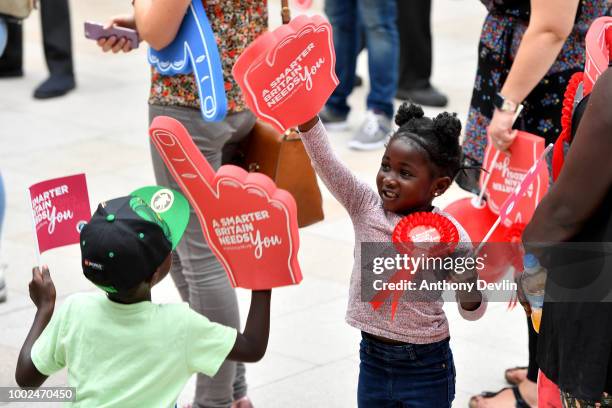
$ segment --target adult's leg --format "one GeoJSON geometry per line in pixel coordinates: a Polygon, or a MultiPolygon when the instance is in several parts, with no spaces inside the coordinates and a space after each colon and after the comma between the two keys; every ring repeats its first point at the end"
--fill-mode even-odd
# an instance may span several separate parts
{"type": "Polygon", "coordinates": [[[360,48],[360,33],[358,21],[357,0],[325,0],[325,11],[333,28],[333,35],[336,58],[336,73],[340,82],[328,100],[326,106],[336,114],[344,116],[348,115],[350,109],[347,103],[347,99],[353,89],[355,78],[356,59],[360,48]]]}
{"type": "Polygon", "coordinates": [[[64,95],[75,87],[71,39],[70,16],[69,11],[68,0],[45,0],[41,2],[41,16],[45,57],[50,74],[50,77],[41,84],[34,92],[34,97],[39,99],[50,98],[64,95]]]}
{"type": "Polygon", "coordinates": [[[432,43],[430,23],[431,5],[431,0],[398,0],[397,4],[398,14],[397,23],[399,38],[399,69],[398,90],[420,89],[429,88],[432,65],[432,43]]]}
{"type": "MultiPolygon", "coordinates": [[[[184,281],[187,285],[187,295],[190,307],[213,321],[239,329],[240,323],[237,298],[224,270],[206,243],[196,213],[192,210],[189,223],[182,240],[177,249],[184,281]]],[[[221,165],[221,151],[223,146],[235,132],[247,132],[251,129],[246,129],[244,117],[252,114],[244,113],[230,115],[222,122],[203,122],[199,111],[194,109],[170,107],[161,107],[153,105],[149,111],[150,120],[159,115],[174,117],[186,127],[197,146],[215,170],[221,165]]],[[[246,384],[242,370],[238,377],[237,363],[226,361],[215,376],[211,378],[202,374],[198,375],[194,407],[220,407],[227,408],[234,398],[242,398],[246,393],[246,384]]],[[[156,178],[159,184],[178,189],[178,185],[172,178],[154,147],[151,148],[156,178]]],[[[181,272],[174,270],[173,276],[181,272]]]]}
{"type": "Polygon", "coordinates": [[[368,63],[371,89],[367,99],[367,108],[384,114],[391,119],[394,111],[393,102],[397,87],[399,56],[399,39],[397,29],[397,7],[396,0],[358,0],[359,11],[366,33],[366,44],[368,51],[368,63]]]}
{"type": "Polygon", "coordinates": [[[6,22],[4,18],[0,17],[0,57],[2,56],[6,47],[8,36],[8,30],[6,22]]]}
{"type": "MultiPolygon", "coordinates": [[[[5,209],[5,193],[3,181],[1,173],[0,174],[0,243],[1,245],[2,233],[2,229],[4,217],[5,209]]],[[[7,292],[5,280],[4,275],[4,270],[5,266],[2,264],[0,264],[0,302],[4,302],[7,296],[7,292]]]]}
{"type": "Polygon", "coordinates": [[[21,23],[6,19],[7,33],[7,41],[4,53],[0,57],[0,77],[15,77],[24,75],[22,66],[23,62],[23,32],[21,23]]]}
{"type": "Polygon", "coordinates": [[[4,219],[5,209],[5,190],[2,175],[0,172],[0,238],[1,240],[2,232],[2,228],[4,219]]]}
{"type": "Polygon", "coordinates": [[[43,40],[45,56],[48,68],[51,75],[64,75],[74,77],[73,67],[71,37],[70,18],[68,0],[46,0],[41,2],[41,17],[43,36],[43,40]]]}
{"type": "Polygon", "coordinates": [[[527,374],[527,380],[537,384],[539,366],[536,359],[537,355],[538,334],[533,327],[530,317],[527,318],[528,332],[529,363],[527,374]]]}

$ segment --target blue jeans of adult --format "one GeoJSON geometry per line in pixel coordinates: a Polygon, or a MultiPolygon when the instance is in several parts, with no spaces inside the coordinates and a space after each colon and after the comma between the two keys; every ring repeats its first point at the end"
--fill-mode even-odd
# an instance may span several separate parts
{"type": "Polygon", "coordinates": [[[400,407],[413,408],[450,408],[455,395],[455,370],[453,358],[448,339],[428,344],[413,344],[393,345],[382,342],[363,332],[360,347],[360,369],[358,387],[358,408],[396,408],[400,407]]]}
{"type": "Polygon", "coordinates": [[[367,98],[367,109],[381,112],[389,117],[393,117],[393,99],[397,90],[399,55],[399,39],[396,23],[397,9],[396,0],[325,0],[325,11],[333,28],[334,44],[336,56],[336,73],[340,82],[329,99],[326,106],[337,114],[348,115],[350,108],[347,103],[347,99],[354,87],[356,62],[358,54],[361,48],[361,39],[362,29],[365,33],[365,40],[368,53],[368,66],[370,82],[370,91],[367,98]]]}
{"type": "Polygon", "coordinates": [[[0,57],[2,56],[6,47],[7,42],[8,38],[8,31],[6,23],[4,19],[5,18],[0,17],[0,57]]]}

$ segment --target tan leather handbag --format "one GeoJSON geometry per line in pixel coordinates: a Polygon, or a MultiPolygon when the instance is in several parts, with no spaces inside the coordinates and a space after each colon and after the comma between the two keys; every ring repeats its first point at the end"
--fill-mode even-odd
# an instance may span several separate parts
{"type": "MultiPolygon", "coordinates": [[[[270,125],[258,119],[251,132],[240,144],[235,152],[224,162],[234,164],[242,167],[249,172],[260,172],[268,176],[275,181],[277,187],[288,191],[295,198],[298,210],[298,223],[299,227],[307,226],[324,219],[322,204],[322,198],[315,173],[312,167],[310,159],[298,134],[295,130],[288,130],[285,134],[281,134],[270,125]]],[[[291,20],[287,0],[282,0],[281,12],[283,23],[286,24],[291,20]]]]}
{"type": "Polygon", "coordinates": [[[23,19],[27,18],[30,14],[35,5],[33,0],[0,0],[0,14],[7,15],[19,19],[23,19]]]}
{"type": "Polygon", "coordinates": [[[284,134],[277,132],[271,125],[258,120],[250,134],[243,143],[241,149],[244,156],[242,163],[237,163],[250,172],[260,172],[268,176],[275,181],[277,187],[286,190],[292,194],[296,201],[298,210],[298,226],[303,227],[315,223],[324,219],[321,193],[318,185],[317,178],[309,157],[299,136],[295,130],[290,130],[284,134]]]}

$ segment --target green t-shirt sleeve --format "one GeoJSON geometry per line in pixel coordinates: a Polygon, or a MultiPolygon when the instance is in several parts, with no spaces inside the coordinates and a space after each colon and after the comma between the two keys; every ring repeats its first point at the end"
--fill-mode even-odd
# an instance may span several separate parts
{"type": "Polygon", "coordinates": [[[66,363],[65,337],[62,335],[64,324],[68,320],[71,298],[68,298],[54,313],[50,321],[34,344],[31,351],[31,359],[38,371],[43,374],[49,376],[65,367],[66,363]]]}
{"type": "Polygon", "coordinates": [[[236,329],[216,323],[210,321],[205,317],[188,308],[187,330],[188,334],[186,337],[186,351],[187,365],[191,372],[200,372],[212,377],[216,374],[222,364],[225,360],[235,344],[237,333],[236,329]]]}

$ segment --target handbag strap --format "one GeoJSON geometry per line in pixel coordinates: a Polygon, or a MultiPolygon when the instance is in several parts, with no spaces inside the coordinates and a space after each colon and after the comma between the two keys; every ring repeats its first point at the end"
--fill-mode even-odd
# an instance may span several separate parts
{"type": "Polygon", "coordinates": [[[289,10],[288,0],[281,0],[281,6],[282,4],[281,11],[282,22],[283,24],[287,24],[290,22],[291,18],[290,9],[289,10]]]}
{"type": "MultiPolygon", "coordinates": [[[[287,24],[291,21],[291,16],[290,9],[288,4],[288,0],[281,0],[281,15],[283,24],[287,24]]],[[[300,140],[300,138],[295,136],[296,132],[297,133],[295,128],[290,128],[283,134],[282,141],[293,141],[300,140]]]]}

